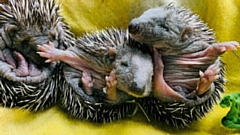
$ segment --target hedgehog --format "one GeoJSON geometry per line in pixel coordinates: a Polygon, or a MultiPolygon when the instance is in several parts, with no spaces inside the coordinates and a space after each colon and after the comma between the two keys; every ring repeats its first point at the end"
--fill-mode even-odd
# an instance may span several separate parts
{"type": "Polygon", "coordinates": [[[152,96],[144,98],[139,101],[148,114],[154,116],[156,120],[165,122],[169,125],[177,127],[184,127],[204,116],[217,102],[220,98],[220,94],[224,92],[225,76],[225,71],[224,64],[220,59],[220,55],[229,50],[236,50],[239,45],[236,41],[228,42],[216,43],[214,33],[198,16],[189,10],[171,3],[170,4],[150,9],[146,11],[138,17],[131,20],[128,27],[129,33],[134,40],[141,42],[153,49],[154,73],[153,81],[152,96]]]}
{"type": "Polygon", "coordinates": [[[144,97],[149,95],[152,89],[152,85],[153,65],[151,56],[135,46],[140,46],[138,42],[130,39],[128,32],[122,29],[115,29],[113,28],[100,31],[77,38],[75,45],[65,50],[56,49],[51,43],[39,46],[39,55],[47,59],[46,62],[61,61],[65,63],[63,70],[66,82],[63,89],[63,96],[62,101],[63,107],[70,114],[75,117],[86,120],[98,122],[109,122],[120,119],[127,115],[132,114],[137,106],[134,102],[136,97],[144,97]]]}
{"type": "Polygon", "coordinates": [[[74,41],[73,35],[70,31],[70,29],[66,23],[65,24],[63,18],[60,14],[59,6],[52,0],[10,0],[8,4],[1,4],[0,19],[0,29],[1,33],[0,40],[0,82],[1,86],[0,91],[0,104],[5,107],[18,107],[28,109],[35,111],[42,110],[54,104],[59,98],[59,91],[64,80],[62,76],[62,66],[59,62],[48,64],[45,63],[45,59],[41,57],[36,53],[39,50],[37,45],[51,42],[56,48],[63,49],[71,45],[74,41]]]}

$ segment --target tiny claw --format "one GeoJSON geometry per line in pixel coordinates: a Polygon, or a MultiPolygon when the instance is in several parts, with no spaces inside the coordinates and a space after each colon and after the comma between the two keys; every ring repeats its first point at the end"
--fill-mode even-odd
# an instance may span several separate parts
{"type": "Polygon", "coordinates": [[[200,69],[199,74],[201,78],[202,76],[203,78],[204,74],[200,69]]]}
{"type": "Polygon", "coordinates": [[[55,47],[52,42],[48,41],[48,45],[54,47],[55,47]]]}
{"type": "Polygon", "coordinates": [[[51,63],[51,59],[50,61],[49,59],[44,62],[46,63],[51,63]]]}
{"type": "Polygon", "coordinates": [[[106,75],[105,80],[109,80],[109,76],[107,76],[106,75]]]}

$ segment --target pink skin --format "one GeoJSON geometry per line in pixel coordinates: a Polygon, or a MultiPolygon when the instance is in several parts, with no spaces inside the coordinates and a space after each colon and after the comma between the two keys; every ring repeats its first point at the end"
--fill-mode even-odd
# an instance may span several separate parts
{"type": "Polygon", "coordinates": [[[5,49],[1,52],[1,56],[0,60],[3,61],[4,61],[12,67],[9,68],[13,69],[14,72],[16,76],[20,77],[24,77],[29,76],[33,77],[37,76],[41,74],[41,71],[32,63],[28,63],[26,60],[23,55],[16,51],[12,53],[9,49],[5,49]]]}
{"type": "Polygon", "coordinates": [[[73,52],[68,50],[64,50],[56,49],[52,43],[50,42],[47,43],[49,44],[39,45],[38,46],[38,47],[41,52],[36,52],[42,57],[43,57],[48,59],[44,62],[48,63],[56,61],[61,61],[67,64],[76,69],[84,71],[87,66],[86,62],[80,58],[73,52]]]}
{"type": "Polygon", "coordinates": [[[155,48],[153,49],[154,55],[154,70],[153,87],[153,95],[157,98],[161,100],[166,101],[182,100],[185,97],[183,97],[176,92],[169,86],[168,85],[165,81],[163,77],[164,67],[161,57],[161,56],[155,48]]]}
{"type": "Polygon", "coordinates": [[[218,58],[218,56],[219,56],[227,51],[236,50],[239,46],[239,44],[237,42],[233,41],[229,42],[226,42],[216,43],[210,46],[206,49],[203,51],[198,52],[189,54],[181,55],[181,57],[176,61],[180,64],[186,64],[190,65],[195,64],[202,64],[209,60],[212,61],[214,59],[218,58]]]}
{"type": "Polygon", "coordinates": [[[183,55],[184,58],[195,58],[210,57],[210,58],[213,57],[217,57],[227,51],[237,50],[238,46],[239,48],[239,43],[234,41],[229,41],[231,42],[224,42],[216,43],[210,46],[205,50],[200,52],[193,53],[191,54],[183,55]]]}
{"type": "MultiPolygon", "coordinates": [[[[164,67],[163,63],[162,62],[161,56],[155,48],[153,49],[154,53],[154,69],[153,90],[153,94],[155,97],[164,101],[180,101],[184,100],[184,97],[179,94],[172,89],[165,81],[163,77],[164,67]]],[[[221,43],[217,43],[210,46],[205,50],[200,52],[184,55],[177,61],[181,63],[184,63],[193,64],[196,62],[201,62],[201,60],[205,60],[214,58],[214,57],[218,58],[217,57],[225,52],[225,51],[236,50],[239,45],[237,42],[223,42],[221,43]]],[[[197,83],[196,91],[197,95],[202,95],[207,92],[210,88],[212,84],[212,82],[218,79],[219,78],[218,74],[220,70],[217,63],[215,63],[211,65],[204,71],[205,72],[199,71],[199,75],[200,77],[197,83]]]]}
{"type": "Polygon", "coordinates": [[[197,84],[197,89],[196,87],[197,95],[201,95],[208,91],[213,81],[217,80],[219,77],[218,73],[219,73],[220,70],[219,69],[217,65],[216,64],[212,64],[212,65],[208,67],[206,71],[204,73],[201,71],[199,71],[200,78],[197,84]]]}
{"type": "Polygon", "coordinates": [[[83,70],[82,77],[83,89],[87,95],[92,95],[92,89],[94,80],[92,79],[90,74],[88,72],[84,71],[83,70]]]}
{"type": "Polygon", "coordinates": [[[13,57],[9,49],[4,49],[2,53],[3,53],[3,59],[10,65],[14,68],[16,68],[16,62],[13,57]]]}
{"type": "Polygon", "coordinates": [[[16,75],[18,76],[25,77],[23,76],[28,76],[29,75],[28,64],[24,57],[19,53],[18,52],[14,52],[15,56],[16,55],[18,63],[18,67],[15,72],[16,72],[16,75]]]}
{"type": "Polygon", "coordinates": [[[112,70],[110,73],[110,75],[105,77],[107,85],[106,94],[106,99],[111,101],[115,101],[117,98],[117,91],[116,87],[117,83],[115,72],[115,70],[112,70]]]}
{"type": "Polygon", "coordinates": [[[27,64],[29,65],[29,74],[31,77],[38,76],[42,73],[41,72],[38,68],[37,70],[37,67],[32,63],[27,64]]]}
{"type": "MultiPolygon", "coordinates": [[[[82,79],[81,80],[83,84],[83,88],[84,92],[88,95],[92,95],[92,89],[94,82],[94,80],[92,80],[90,73],[89,73],[85,70],[90,68],[85,61],[77,56],[74,52],[67,50],[62,50],[56,49],[52,43],[50,41],[48,44],[40,45],[38,47],[41,52],[36,52],[42,57],[47,58],[46,63],[48,63],[56,61],[61,61],[76,69],[83,71],[82,79]]],[[[106,77],[107,89],[107,94],[106,98],[109,100],[116,100],[116,84],[117,82],[115,78],[115,71],[112,71],[109,77],[106,77]]]]}

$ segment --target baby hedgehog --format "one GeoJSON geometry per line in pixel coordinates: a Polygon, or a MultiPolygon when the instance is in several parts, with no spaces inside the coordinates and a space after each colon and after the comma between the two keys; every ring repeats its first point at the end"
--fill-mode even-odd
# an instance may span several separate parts
{"type": "Polygon", "coordinates": [[[78,118],[84,119],[97,122],[110,122],[121,118],[128,114],[133,113],[136,107],[136,104],[130,103],[136,97],[142,97],[149,96],[152,89],[152,85],[153,65],[151,56],[137,47],[140,43],[133,41],[129,36],[128,32],[124,30],[109,29],[91,34],[87,34],[83,37],[77,39],[75,45],[65,50],[56,49],[51,43],[38,47],[42,52],[38,52],[41,56],[49,59],[45,62],[50,62],[59,60],[65,63],[63,70],[66,81],[66,85],[64,85],[63,98],[62,100],[63,106],[70,114],[78,118]]]}
{"type": "Polygon", "coordinates": [[[35,111],[46,108],[57,101],[59,89],[64,80],[61,76],[61,65],[57,63],[46,64],[44,59],[37,54],[39,44],[44,44],[51,41],[56,48],[65,48],[74,41],[67,25],[63,22],[63,18],[59,14],[59,8],[53,0],[10,0],[8,4],[1,4],[0,19],[0,66],[1,64],[0,73],[0,104],[5,107],[18,107],[27,108],[35,111]]]}
{"type": "Polygon", "coordinates": [[[225,83],[224,74],[224,65],[219,56],[229,50],[236,50],[239,45],[237,42],[232,42],[216,43],[214,35],[207,25],[202,22],[197,15],[188,10],[170,3],[171,4],[147,10],[139,17],[132,20],[129,25],[129,32],[132,38],[138,41],[148,45],[153,48],[154,68],[153,89],[152,93],[153,97],[146,98],[141,101],[147,113],[152,114],[158,121],[164,121],[168,124],[178,127],[183,127],[204,116],[220,98],[220,93],[225,91],[223,87],[225,83]]]}

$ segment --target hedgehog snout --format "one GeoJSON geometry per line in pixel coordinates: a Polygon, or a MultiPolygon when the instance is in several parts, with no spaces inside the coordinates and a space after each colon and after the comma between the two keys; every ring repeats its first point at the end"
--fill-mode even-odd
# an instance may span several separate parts
{"type": "Polygon", "coordinates": [[[144,93],[145,87],[143,88],[138,87],[137,83],[133,82],[131,85],[131,92],[135,93],[133,94],[142,95],[144,93]]]}
{"type": "Polygon", "coordinates": [[[129,32],[133,34],[134,34],[138,33],[139,29],[139,27],[138,23],[135,23],[134,20],[133,18],[133,22],[132,20],[128,27],[129,32]]]}

